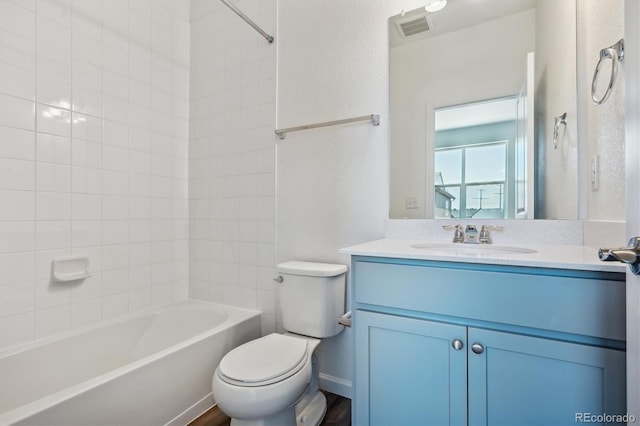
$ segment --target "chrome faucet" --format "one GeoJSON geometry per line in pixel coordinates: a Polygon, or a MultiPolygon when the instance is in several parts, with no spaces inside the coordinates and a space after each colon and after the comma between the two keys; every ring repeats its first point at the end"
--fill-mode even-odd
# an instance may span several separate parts
{"type": "Polygon", "coordinates": [[[492,225],[482,225],[478,239],[478,242],[484,244],[489,244],[491,243],[490,230],[495,230],[500,231],[504,230],[502,226],[492,225]]]}
{"type": "Polygon", "coordinates": [[[504,227],[495,225],[482,225],[479,232],[478,231],[476,225],[468,224],[463,231],[463,226],[459,224],[454,225],[442,225],[443,229],[448,230],[454,230],[453,243],[480,244],[491,244],[490,230],[502,231],[504,227]]]}
{"type": "Polygon", "coordinates": [[[443,229],[448,230],[454,230],[453,244],[454,243],[461,243],[465,241],[465,237],[462,225],[458,224],[454,225],[443,225],[443,229]]]}
{"type": "Polygon", "coordinates": [[[477,229],[475,225],[469,225],[471,224],[467,225],[464,234],[464,243],[470,244],[474,244],[479,243],[478,238],[478,233],[477,229]]]}

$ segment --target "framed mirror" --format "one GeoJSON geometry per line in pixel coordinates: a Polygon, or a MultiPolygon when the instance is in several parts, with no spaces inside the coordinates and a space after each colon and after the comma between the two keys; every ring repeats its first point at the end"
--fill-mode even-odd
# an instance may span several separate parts
{"type": "Polygon", "coordinates": [[[576,219],[578,215],[576,69],[576,0],[452,0],[448,1],[410,2],[415,7],[392,17],[388,20],[390,69],[390,219],[468,218],[529,219],[537,218],[576,219]],[[435,3],[446,5],[441,10],[426,7],[435,3]]]}

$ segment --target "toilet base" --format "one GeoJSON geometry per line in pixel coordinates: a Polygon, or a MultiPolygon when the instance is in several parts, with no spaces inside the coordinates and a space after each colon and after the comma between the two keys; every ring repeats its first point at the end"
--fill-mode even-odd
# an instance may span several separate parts
{"type": "Polygon", "coordinates": [[[229,426],[292,426],[296,425],[295,410],[293,406],[283,411],[272,416],[259,419],[240,419],[232,418],[229,426]]]}
{"type": "Polygon", "coordinates": [[[326,398],[322,392],[318,391],[303,409],[299,413],[296,409],[297,414],[296,419],[297,426],[318,426],[325,416],[327,407],[326,398]]]}

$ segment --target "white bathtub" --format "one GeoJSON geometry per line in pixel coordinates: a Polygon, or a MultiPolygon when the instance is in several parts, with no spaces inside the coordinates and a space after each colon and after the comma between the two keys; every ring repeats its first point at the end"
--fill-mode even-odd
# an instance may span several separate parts
{"type": "Polygon", "coordinates": [[[211,379],[215,369],[223,355],[236,346],[261,335],[260,313],[204,302],[185,301],[158,309],[66,334],[61,336],[0,353],[0,425],[18,424],[45,425],[139,425],[186,424],[212,405],[211,379]]]}

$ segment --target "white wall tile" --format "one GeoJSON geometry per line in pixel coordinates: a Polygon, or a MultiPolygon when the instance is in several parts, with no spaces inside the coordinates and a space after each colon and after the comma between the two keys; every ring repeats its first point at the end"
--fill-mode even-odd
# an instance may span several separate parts
{"type": "Polygon", "coordinates": [[[92,220],[98,220],[102,219],[102,196],[95,194],[76,194],[75,192],[72,196],[72,219],[77,221],[92,220]]]}
{"type": "Polygon", "coordinates": [[[9,253],[0,255],[0,285],[17,284],[17,283],[32,282],[35,280],[35,256],[33,252],[23,252],[19,253],[9,253]]]}
{"type": "MultiPolygon", "coordinates": [[[[105,93],[103,99],[103,107],[105,122],[112,121],[124,124],[128,123],[129,112],[128,109],[128,102],[117,98],[105,93]]],[[[125,145],[129,144],[127,139],[124,143],[125,145]]]]}
{"type": "Polygon", "coordinates": [[[29,251],[35,251],[35,232],[36,226],[34,221],[0,221],[0,253],[7,253],[29,251]]]}
{"type": "Polygon", "coordinates": [[[72,26],[74,33],[80,33],[91,37],[98,38],[102,38],[102,2],[96,1],[72,0],[72,26]]]}
{"type": "Polygon", "coordinates": [[[37,124],[37,132],[46,133],[54,135],[69,137],[71,136],[71,121],[72,119],[70,111],[41,104],[36,104],[37,124]]]}
{"type": "Polygon", "coordinates": [[[36,162],[36,190],[41,191],[66,192],[70,192],[71,188],[71,177],[72,171],[71,166],[51,163],[36,162]]]}
{"type": "Polygon", "coordinates": [[[74,59],[72,64],[73,80],[73,84],[95,91],[102,92],[102,70],[99,66],[78,60],[74,59]]]}
{"type": "Polygon", "coordinates": [[[100,321],[102,317],[101,308],[101,302],[99,298],[92,299],[76,302],[71,305],[72,328],[74,329],[91,325],[100,321]]]}
{"type": "MultiPolygon", "coordinates": [[[[96,260],[96,256],[90,256],[91,262],[90,267],[91,277],[86,279],[79,285],[72,288],[71,297],[72,303],[83,301],[94,300],[98,299],[96,310],[99,315],[101,309],[99,299],[102,293],[102,272],[96,272],[96,269],[99,270],[101,266],[96,260]]],[[[89,249],[83,248],[80,253],[87,255],[95,254],[89,249]]]]}
{"type": "Polygon", "coordinates": [[[129,171],[129,166],[128,162],[129,160],[129,156],[128,149],[115,146],[106,145],[103,145],[102,157],[102,164],[103,168],[107,170],[123,171],[129,171]]]}
{"type": "Polygon", "coordinates": [[[36,194],[36,220],[41,221],[64,221],[71,220],[71,193],[47,192],[38,191],[36,194]]]}
{"type": "MultiPolygon", "coordinates": [[[[80,86],[73,86],[73,100],[71,106],[72,110],[86,115],[97,116],[101,116],[103,109],[103,104],[102,93],[94,90],[84,88],[80,86]]],[[[106,111],[104,116],[107,117],[106,111]]]]}
{"type": "Polygon", "coordinates": [[[72,50],[72,54],[73,58],[92,64],[99,66],[102,66],[103,53],[101,39],[76,32],[73,37],[72,50]]]}
{"type": "Polygon", "coordinates": [[[151,287],[151,286],[138,288],[129,292],[129,312],[136,312],[148,309],[152,307],[151,299],[152,301],[151,291],[151,287]]]}
{"type": "Polygon", "coordinates": [[[41,15],[37,15],[37,41],[39,48],[40,48],[50,51],[54,51],[64,55],[71,55],[71,43],[72,39],[71,34],[71,29],[67,26],[51,20],[41,15]]]}
{"type": "Polygon", "coordinates": [[[189,25],[184,19],[187,0],[159,6],[150,1],[25,0],[0,2],[0,206],[0,349],[9,346],[188,297],[188,171],[186,159],[188,155],[189,25]],[[74,286],[60,286],[50,281],[51,259],[73,253],[90,256],[92,276],[74,286]]]}
{"type": "Polygon", "coordinates": [[[3,125],[28,130],[35,130],[35,102],[0,94],[0,124],[3,125]]]}
{"type": "MultiPolygon", "coordinates": [[[[35,338],[35,316],[34,312],[27,312],[27,313],[0,318],[0,347],[5,348],[29,342],[35,338]]],[[[3,1],[0,4],[4,4],[9,2],[3,1]]]]}
{"type": "Polygon", "coordinates": [[[126,292],[128,289],[128,269],[124,268],[118,269],[102,270],[102,295],[126,294],[126,292]]]}
{"type": "Polygon", "coordinates": [[[71,55],[67,55],[56,51],[49,51],[38,46],[35,57],[38,74],[46,75],[66,81],[72,81],[72,60],[71,55]]]}
{"type": "Polygon", "coordinates": [[[6,63],[0,63],[0,86],[2,93],[13,96],[26,99],[31,101],[35,100],[35,92],[34,71],[6,63]]]}
{"type": "Polygon", "coordinates": [[[8,317],[27,313],[33,311],[35,307],[34,302],[35,304],[35,287],[33,282],[25,282],[27,283],[22,283],[0,286],[0,317],[8,317]]]}
{"type": "MultiPolygon", "coordinates": [[[[102,251],[102,269],[105,270],[120,269],[128,267],[129,263],[129,258],[128,247],[125,245],[116,245],[110,246],[104,245],[102,251]]],[[[127,282],[126,278],[124,281],[127,282]]]]}
{"type": "Polygon", "coordinates": [[[72,20],[72,4],[71,0],[40,0],[36,2],[38,14],[64,26],[70,28],[72,20]]]}
{"type": "Polygon", "coordinates": [[[63,306],[69,304],[71,300],[71,288],[65,283],[53,282],[49,280],[44,280],[42,281],[37,281],[35,286],[36,296],[36,304],[38,308],[48,308],[58,306],[63,306]]]}
{"type": "Polygon", "coordinates": [[[50,105],[55,107],[68,109],[71,108],[71,83],[63,79],[43,74],[37,74],[37,95],[35,98],[38,103],[50,105]]]}
{"type": "Polygon", "coordinates": [[[111,195],[128,195],[128,173],[118,171],[104,170],[102,175],[103,179],[102,186],[104,194],[111,195]]]}
{"type": "Polygon", "coordinates": [[[129,203],[130,197],[119,195],[102,195],[102,218],[105,220],[127,220],[130,216],[128,212],[129,208],[129,203]]]}
{"type": "Polygon", "coordinates": [[[71,247],[71,225],[70,221],[36,221],[36,250],[47,250],[66,249],[71,247]]]}
{"type": "Polygon", "coordinates": [[[129,311],[128,295],[127,291],[122,293],[114,294],[106,296],[101,298],[102,302],[102,319],[105,320],[124,315],[129,311]]]}
{"type": "Polygon", "coordinates": [[[26,39],[35,41],[35,13],[13,2],[3,1],[0,4],[0,27],[4,30],[26,39]]]}
{"type": "Polygon", "coordinates": [[[44,162],[62,164],[71,164],[71,139],[57,136],[38,133],[36,141],[36,159],[40,162],[44,162]]]}
{"type": "Polygon", "coordinates": [[[36,62],[35,57],[35,43],[33,42],[0,29],[1,35],[2,33],[3,42],[0,46],[0,56],[3,62],[34,71],[36,62]]]}
{"type": "Polygon", "coordinates": [[[71,329],[71,305],[64,305],[55,307],[36,310],[35,317],[35,338],[42,338],[67,331],[71,329]]]}
{"type": "Polygon", "coordinates": [[[127,221],[123,220],[104,220],[103,223],[103,244],[107,245],[128,244],[128,225],[127,221]]]}
{"type": "Polygon", "coordinates": [[[74,112],[72,115],[72,122],[71,120],[73,134],[73,138],[78,139],[95,142],[102,142],[103,126],[102,119],[100,118],[74,112]]]}
{"type": "Polygon", "coordinates": [[[31,190],[35,189],[35,162],[31,161],[18,160],[14,159],[0,158],[0,188],[6,189],[25,190],[31,190]]]}
{"type": "Polygon", "coordinates": [[[151,300],[152,306],[155,307],[165,305],[171,302],[171,283],[164,283],[160,284],[151,286],[151,291],[152,295],[151,300]]]}
{"type": "Polygon", "coordinates": [[[102,242],[102,221],[86,221],[74,220],[72,223],[72,247],[85,247],[100,246],[102,242]]]}
{"type": "Polygon", "coordinates": [[[35,220],[35,192],[30,191],[0,190],[0,221],[6,221],[35,220]]]}

